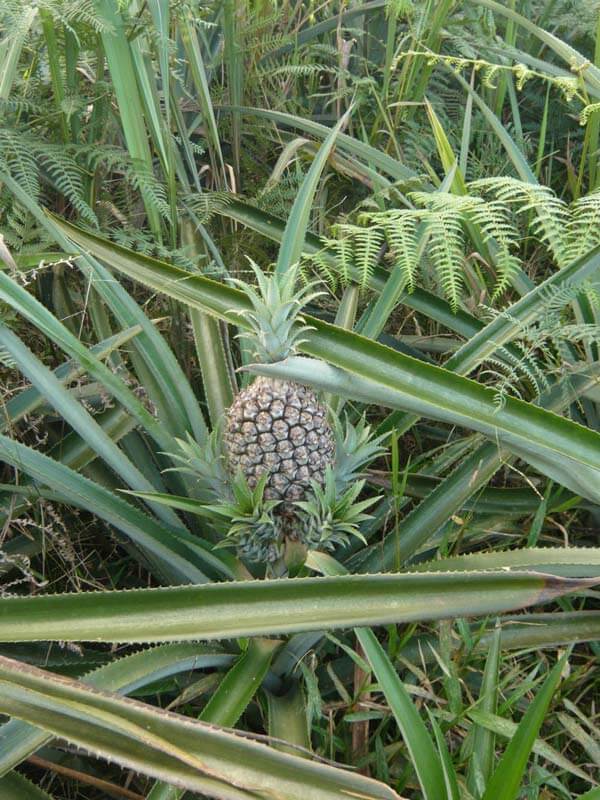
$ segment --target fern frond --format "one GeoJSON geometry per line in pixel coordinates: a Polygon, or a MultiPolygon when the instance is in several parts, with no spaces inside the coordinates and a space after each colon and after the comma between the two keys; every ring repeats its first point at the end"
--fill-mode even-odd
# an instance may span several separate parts
{"type": "Polygon", "coordinates": [[[38,151],[41,163],[53,180],[58,190],[73,206],[85,221],[93,226],[97,226],[97,219],[95,214],[83,197],[84,193],[81,169],[62,145],[54,145],[44,144],[39,146],[38,151]]]}
{"type": "Polygon", "coordinates": [[[249,39],[244,42],[244,47],[247,52],[258,51],[263,51],[268,57],[269,51],[275,50],[287,44],[293,44],[293,38],[289,34],[281,33],[270,33],[249,39]]]}
{"type": "Polygon", "coordinates": [[[575,343],[581,343],[587,345],[600,344],[600,325],[588,323],[575,323],[573,324],[564,324],[559,327],[556,332],[556,338],[559,338],[566,342],[575,343]]]}
{"type": "Polygon", "coordinates": [[[461,216],[453,210],[448,210],[440,212],[431,212],[427,217],[426,221],[429,244],[428,254],[438,275],[442,289],[453,310],[457,311],[463,287],[464,241],[464,236],[461,216]]]}
{"type": "MultiPolygon", "coordinates": [[[[353,261],[358,274],[355,280],[362,288],[367,286],[380,257],[381,249],[384,239],[383,230],[378,227],[364,227],[344,223],[337,226],[339,233],[340,248],[344,247],[344,241],[349,238],[353,247],[353,261]]],[[[344,258],[344,264],[348,259],[344,258]]]]}
{"type": "Polygon", "coordinates": [[[566,246],[564,255],[565,263],[569,263],[580,257],[600,243],[600,191],[596,191],[573,202],[570,207],[570,217],[566,230],[566,246]]]}
{"type": "Polygon", "coordinates": [[[552,287],[540,290],[540,296],[541,305],[540,314],[540,319],[551,320],[557,325],[560,321],[560,312],[576,300],[584,292],[589,288],[589,285],[574,285],[568,282],[559,287],[552,286],[552,287]]]}
{"type": "Polygon", "coordinates": [[[501,200],[488,200],[472,195],[461,196],[440,192],[429,193],[421,192],[412,192],[409,198],[433,212],[441,213],[452,211],[464,221],[474,223],[481,233],[485,243],[493,247],[497,272],[497,276],[493,297],[495,298],[505,290],[520,266],[520,260],[514,253],[518,245],[519,238],[510,214],[510,208],[501,200]]]}
{"type": "Polygon", "coordinates": [[[67,23],[67,27],[76,34],[71,25],[78,23],[89,26],[97,33],[109,32],[113,29],[102,15],[98,13],[94,0],[45,0],[44,5],[52,14],[57,20],[57,22],[67,23]]]}
{"type": "Polygon", "coordinates": [[[94,226],[98,225],[96,216],[84,198],[84,191],[82,177],[83,170],[69,150],[63,146],[40,142],[24,130],[0,128],[0,168],[6,170],[19,184],[31,198],[37,201],[40,195],[40,181],[43,171],[46,181],[53,184],[58,192],[66,198],[85,221],[94,226]]]}
{"type": "Polygon", "coordinates": [[[399,270],[405,276],[407,288],[410,292],[414,290],[416,283],[416,274],[418,266],[417,238],[416,233],[419,215],[409,211],[402,211],[387,215],[382,215],[381,222],[385,237],[393,259],[393,268],[399,270]]]}
{"type": "Polygon", "coordinates": [[[258,75],[263,78],[280,76],[291,77],[317,77],[323,74],[330,74],[338,78],[344,77],[348,79],[349,75],[347,71],[335,66],[316,63],[305,64],[285,64],[273,68],[260,70],[258,75]]]}
{"type": "MultiPolygon", "coordinates": [[[[111,239],[122,246],[135,251],[167,262],[191,272],[197,272],[201,267],[204,256],[195,254],[190,258],[190,252],[186,247],[176,248],[169,248],[159,243],[151,233],[142,230],[127,228],[108,230],[111,239]]],[[[203,266],[202,270],[205,275],[208,270],[203,266]]]]}
{"type": "Polygon", "coordinates": [[[28,140],[22,136],[20,131],[0,127],[0,167],[13,177],[27,194],[36,201],[39,197],[40,191],[39,170],[35,152],[28,140]]]}
{"type": "Polygon", "coordinates": [[[595,286],[589,285],[581,287],[590,304],[594,309],[600,310],[600,290],[595,286]]]}
{"type": "Polygon", "coordinates": [[[166,220],[170,220],[171,212],[167,199],[167,195],[165,187],[145,165],[139,164],[133,164],[127,173],[127,177],[133,188],[139,191],[146,203],[156,209],[161,216],[166,220]]]}
{"type": "Polygon", "coordinates": [[[219,213],[221,211],[235,199],[233,195],[227,192],[216,192],[207,192],[190,194],[184,198],[184,204],[193,210],[198,217],[200,221],[204,223],[209,221],[215,213],[219,213]]]}
{"type": "Polygon", "coordinates": [[[527,352],[523,351],[522,356],[518,357],[505,348],[500,348],[498,353],[503,358],[490,357],[486,362],[487,368],[481,372],[480,377],[489,376],[494,377],[495,402],[499,407],[503,407],[509,395],[522,399],[538,399],[544,391],[550,388],[550,383],[544,368],[532,357],[534,348],[530,347],[527,352]]]}
{"type": "Polygon", "coordinates": [[[13,200],[6,211],[2,230],[6,243],[14,250],[24,255],[30,253],[38,253],[42,251],[51,249],[54,242],[49,231],[38,222],[28,210],[13,200]]]}
{"type": "Polygon", "coordinates": [[[486,244],[495,246],[495,263],[497,270],[497,278],[492,299],[496,299],[510,284],[513,278],[520,268],[521,260],[515,253],[518,247],[519,241],[518,230],[511,219],[509,210],[499,199],[474,205],[470,212],[470,218],[478,227],[482,233],[486,244]]]}
{"type": "Polygon", "coordinates": [[[336,235],[336,240],[328,240],[337,257],[337,270],[340,283],[345,288],[354,282],[358,284],[361,289],[367,288],[367,282],[361,281],[356,271],[357,262],[356,255],[356,244],[353,234],[355,226],[343,224],[337,224],[333,229],[336,235]]]}
{"type": "Polygon", "coordinates": [[[386,4],[386,16],[389,18],[404,18],[402,17],[411,18],[416,12],[415,6],[413,0],[389,0],[386,4]]]}
{"type": "Polygon", "coordinates": [[[533,215],[530,223],[533,233],[541,240],[548,244],[558,264],[563,263],[566,247],[565,230],[569,220],[567,204],[562,200],[548,187],[529,183],[507,176],[480,179],[469,184],[468,189],[491,195],[504,204],[512,207],[517,214],[533,215]]]}
{"type": "Polygon", "coordinates": [[[256,195],[253,201],[259,208],[277,216],[287,219],[304,177],[304,173],[297,162],[294,171],[288,169],[284,175],[277,180],[269,180],[265,185],[256,195]]]}
{"type": "Polygon", "coordinates": [[[0,366],[10,369],[16,368],[16,362],[10,353],[4,347],[0,347],[0,366]]]}
{"type": "Polygon", "coordinates": [[[316,253],[302,255],[300,263],[300,274],[302,279],[305,284],[312,280],[307,270],[313,270],[327,285],[332,294],[336,292],[340,282],[340,276],[336,269],[332,268],[331,261],[331,254],[336,251],[336,247],[338,243],[336,239],[323,239],[324,248],[316,253]]]}

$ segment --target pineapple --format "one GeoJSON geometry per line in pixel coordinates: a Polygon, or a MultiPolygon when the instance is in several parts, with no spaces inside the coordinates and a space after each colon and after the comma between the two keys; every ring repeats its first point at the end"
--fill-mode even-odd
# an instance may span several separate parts
{"type": "MultiPolygon", "coordinates": [[[[326,410],[311,390],[297,383],[264,377],[259,377],[236,397],[226,415],[223,440],[229,470],[234,476],[240,470],[253,490],[263,475],[267,474],[264,492],[265,499],[282,501],[282,511],[290,511],[290,504],[306,497],[311,488],[311,481],[323,486],[327,467],[332,466],[335,456],[335,435],[327,419],[326,410]]],[[[258,290],[236,281],[249,296],[254,310],[247,315],[252,328],[252,334],[242,334],[250,343],[253,357],[263,363],[279,361],[292,354],[307,329],[299,315],[302,305],[318,295],[311,284],[295,293],[296,269],[292,269],[284,277],[274,274],[268,277],[252,264],[257,279],[258,290]]]]}
{"type": "MultiPolygon", "coordinates": [[[[197,477],[202,516],[210,518],[221,540],[215,547],[235,547],[242,560],[263,564],[269,577],[297,573],[310,549],[330,550],[348,543],[350,536],[361,537],[359,526],[371,516],[364,512],[380,498],[358,499],[365,485],[363,467],[384,452],[383,435],[373,436],[364,417],[355,424],[333,417],[330,426],[325,409],[310,389],[298,383],[260,376],[237,396],[219,424],[202,445],[192,439],[176,440],[180,451],[171,457],[181,465],[172,469],[197,477]]],[[[282,279],[278,275],[267,278],[255,267],[260,293],[244,285],[254,307],[249,316],[253,330],[250,340],[255,358],[265,361],[281,360],[292,353],[306,327],[299,313],[312,287],[306,287],[294,297],[295,270],[282,279]]]]}
{"type": "Polygon", "coordinates": [[[231,470],[235,472],[238,468],[243,472],[251,489],[255,488],[263,474],[269,473],[264,492],[265,498],[291,502],[302,500],[313,481],[323,486],[326,467],[332,464],[335,453],[334,434],[326,418],[326,409],[318,402],[314,393],[300,384],[274,379],[259,377],[246,389],[239,394],[228,411],[224,436],[225,446],[231,470]]]}
{"type": "MultiPolygon", "coordinates": [[[[198,477],[198,492],[204,502],[201,515],[212,519],[216,533],[222,537],[216,547],[235,547],[242,560],[263,564],[267,575],[295,574],[303,564],[308,549],[331,550],[348,542],[351,535],[360,537],[359,525],[371,516],[364,512],[379,498],[357,499],[364,486],[362,467],[381,453],[383,436],[373,437],[364,419],[354,427],[347,418],[345,426],[335,416],[329,423],[326,410],[311,389],[298,383],[260,376],[237,396],[221,421],[205,443],[177,440],[180,452],[172,457],[182,465],[175,469],[198,477]]],[[[241,335],[248,339],[253,357],[260,362],[277,362],[293,354],[307,328],[300,314],[303,304],[316,295],[311,284],[295,293],[296,268],[285,275],[266,276],[253,264],[259,291],[238,281],[251,300],[252,310],[244,314],[253,332],[241,335]]]]}

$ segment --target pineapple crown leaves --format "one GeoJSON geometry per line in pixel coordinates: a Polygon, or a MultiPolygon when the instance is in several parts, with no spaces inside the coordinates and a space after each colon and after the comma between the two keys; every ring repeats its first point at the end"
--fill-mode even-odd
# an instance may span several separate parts
{"type": "Polygon", "coordinates": [[[222,498],[214,504],[209,504],[204,507],[215,519],[225,521],[231,525],[228,536],[233,527],[239,526],[250,525],[257,521],[266,519],[265,515],[270,516],[279,502],[278,500],[264,500],[264,489],[269,477],[269,472],[263,474],[254,489],[250,487],[245,476],[242,471],[239,470],[229,482],[231,489],[229,498],[222,498]]]}
{"type": "Polygon", "coordinates": [[[165,472],[172,471],[184,473],[197,478],[200,484],[201,491],[205,493],[209,499],[219,501],[225,498],[231,499],[230,481],[226,471],[224,457],[222,451],[222,423],[218,423],[204,444],[200,444],[187,432],[185,440],[177,438],[175,440],[179,449],[179,453],[168,453],[171,459],[182,464],[182,466],[167,468],[165,472]]]}
{"type": "Polygon", "coordinates": [[[364,480],[355,481],[344,493],[337,490],[334,469],[327,467],[324,486],[311,481],[313,495],[310,499],[298,501],[294,504],[299,510],[300,523],[304,531],[305,544],[311,549],[323,548],[331,551],[335,546],[347,544],[349,537],[354,535],[366,543],[359,529],[359,525],[372,517],[365,511],[378,501],[380,497],[372,497],[361,501],[357,500],[365,484],[364,480]]]}
{"type": "Polygon", "coordinates": [[[371,427],[367,424],[365,416],[360,418],[356,425],[352,424],[346,415],[345,424],[336,416],[332,414],[332,420],[336,442],[335,480],[339,492],[348,484],[362,477],[362,468],[386,451],[381,443],[388,437],[387,433],[373,437],[371,427]]]}
{"type": "Polygon", "coordinates": [[[276,273],[267,276],[259,266],[249,259],[257,280],[257,289],[238,279],[230,280],[248,296],[254,310],[247,312],[242,312],[253,330],[238,335],[250,343],[255,358],[264,363],[270,363],[282,360],[294,353],[296,349],[304,340],[301,336],[312,328],[307,326],[300,312],[305,305],[323,293],[315,290],[315,282],[309,283],[296,291],[295,285],[299,269],[296,264],[283,275],[276,273]]]}
{"type": "Polygon", "coordinates": [[[240,556],[251,561],[267,563],[272,562],[281,557],[283,546],[281,524],[273,512],[280,501],[264,499],[264,491],[269,475],[265,472],[253,490],[249,485],[243,473],[239,471],[231,482],[233,497],[231,502],[221,502],[204,508],[214,520],[225,527],[225,538],[214,548],[236,547],[240,556]]]}

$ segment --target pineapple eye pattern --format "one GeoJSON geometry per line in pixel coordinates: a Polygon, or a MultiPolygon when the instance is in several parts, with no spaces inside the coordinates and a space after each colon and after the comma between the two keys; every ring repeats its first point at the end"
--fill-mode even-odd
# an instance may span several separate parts
{"type": "Polygon", "coordinates": [[[312,481],[324,485],[326,468],[333,465],[335,454],[335,435],[326,418],[326,411],[311,390],[296,383],[263,377],[259,377],[246,389],[239,393],[227,413],[225,424],[224,439],[229,471],[234,475],[241,469],[250,488],[254,489],[263,475],[269,472],[264,491],[265,499],[292,502],[303,499],[310,490],[312,481]]]}

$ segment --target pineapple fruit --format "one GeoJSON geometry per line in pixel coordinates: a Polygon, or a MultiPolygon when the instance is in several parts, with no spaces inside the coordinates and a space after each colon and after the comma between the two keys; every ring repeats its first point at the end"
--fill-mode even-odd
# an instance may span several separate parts
{"type": "MultiPolygon", "coordinates": [[[[267,576],[293,574],[301,567],[309,549],[331,550],[348,542],[350,536],[360,536],[360,525],[370,517],[366,512],[379,498],[358,499],[364,487],[363,467],[383,452],[382,441],[385,436],[374,436],[363,418],[354,425],[347,419],[344,426],[334,414],[328,419],[327,410],[311,389],[299,383],[270,377],[258,377],[238,394],[206,442],[200,444],[191,438],[177,440],[180,452],[172,457],[183,465],[175,469],[197,476],[202,505],[202,516],[210,518],[220,539],[216,547],[235,547],[241,560],[264,565],[267,576]]],[[[251,330],[240,335],[247,340],[252,357],[259,363],[275,363],[293,355],[308,329],[301,314],[302,306],[317,295],[312,284],[296,291],[297,268],[268,276],[253,264],[258,287],[235,281],[250,298],[252,309],[242,313],[251,330]]]]}
{"type": "MultiPolygon", "coordinates": [[[[335,416],[329,422],[326,410],[311,389],[299,383],[261,376],[238,394],[222,420],[202,446],[190,438],[178,442],[181,452],[173,457],[185,466],[176,468],[199,477],[199,493],[210,502],[201,507],[222,537],[217,547],[234,546],[242,560],[266,565],[266,575],[277,576],[296,571],[302,564],[308,549],[332,550],[353,535],[360,536],[359,525],[370,516],[364,512],[379,498],[357,500],[364,486],[360,468],[382,452],[382,436],[373,438],[364,420],[353,426],[347,419],[345,428],[335,416]]],[[[276,274],[267,276],[253,264],[258,288],[236,281],[252,301],[252,310],[243,313],[252,331],[241,335],[248,340],[254,360],[264,363],[276,362],[293,355],[307,328],[300,313],[303,305],[317,295],[312,284],[295,291],[297,268],[283,276],[276,274]]]]}
{"type": "MultiPolygon", "coordinates": [[[[289,509],[289,504],[305,498],[313,482],[323,486],[327,467],[333,465],[335,454],[335,438],[324,407],[310,389],[297,383],[260,376],[247,388],[238,394],[225,416],[224,447],[230,472],[234,475],[240,470],[253,490],[263,475],[268,474],[264,490],[264,498],[283,501],[282,509],[289,509]]],[[[292,269],[283,277],[274,274],[267,277],[253,264],[259,291],[239,282],[251,301],[254,308],[247,318],[252,326],[252,333],[241,335],[250,342],[253,357],[263,363],[279,361],[292,354],[307,329],[299,315],[302,304],[317,296],[310,285],[299,291],[295,291],[297,269],[292,269]]]]}
{"type": "Polygon", "coordinates": [[[249,387],[238,394],[227,414],[224,438],[230,469],[234,472],[240,469],[245,476],[250,488],[254,489],[263,475],[268,472],[264,493],[264,498],[279,500],[287,503],[302,500],[310,489],[312,480],[320,485],[324,484],[326,468],[334,462],[335,442],[333,431],[327,420],[325,407],[320,404],[312,391],[300,384],[260,376],[249,387]]]}

